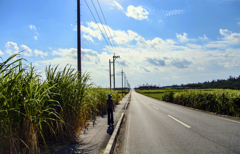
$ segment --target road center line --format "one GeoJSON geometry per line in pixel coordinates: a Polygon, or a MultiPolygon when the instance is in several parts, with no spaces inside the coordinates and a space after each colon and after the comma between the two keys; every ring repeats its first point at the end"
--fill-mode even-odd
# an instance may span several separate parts
{"type": "Polygon", "coordinates": [[[169,117],[180,123],[186,127],[189,128],[191,128],[191,126],[189,126],[186,124],[175,118],[170,115],[168,115],[169,117]]]}
{"type": "Polygon", "coordinates": [[[157,107],[153,106],[156,110],[159,110],[157,107]]]}

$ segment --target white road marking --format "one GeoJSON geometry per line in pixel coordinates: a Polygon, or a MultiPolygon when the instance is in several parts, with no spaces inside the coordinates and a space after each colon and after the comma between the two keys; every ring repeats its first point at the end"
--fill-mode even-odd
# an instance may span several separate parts
{"type": "Polygon", "coordinates": [[[153,106],[156,110],[159,110],[157,107],[153,106]]]}
{"type": "Polygon", "coordinates": [[[169,117],[180,123],[186,127],[189,128],[191,128],[191,126],[189,126],[186,124],[175,118],[170,115],[168,115],[169,117]]]}
{"type": "Polygon", "coordinates": [[[217,118],[229,121],[237,123],[240,123],[239,121],[232,120],[224,118],[218,117],[217,118]]]}

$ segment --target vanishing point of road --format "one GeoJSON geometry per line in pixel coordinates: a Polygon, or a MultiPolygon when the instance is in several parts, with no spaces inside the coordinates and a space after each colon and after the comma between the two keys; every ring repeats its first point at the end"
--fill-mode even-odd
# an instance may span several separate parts
{"type": "Polygon", "coordinates": [[[196,110],[186,107],[153,99],[137,93],[133,89],[132,91],[130,105],[126,113],[126,121],[125,130],[122,135],[124,136],[120,151],[126,154],[137,154],[162,153],[160,154],[169,153],[185,154],[208,153],[218,153],[231,154],[240,153],[240,120],[216,115],[210,113],[196,110]]]}

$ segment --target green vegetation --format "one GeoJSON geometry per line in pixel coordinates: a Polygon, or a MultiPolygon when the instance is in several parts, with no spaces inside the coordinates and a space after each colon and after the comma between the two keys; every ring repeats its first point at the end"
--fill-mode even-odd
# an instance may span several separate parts
{"type": "Polygon", "coordinates": [[[80,77],[77,71],[71,68],[71,66],[66,66],[62,71],[56,66],[48,66],[45,71],[46,75],[46,79],[42,82],[39,74],[32,65],[27,66],[23,68],[23,63],[24,59],[15,57],[19,54],[14,54],[0,64],[0,146],[0,153],[27,153],[32,154],[41,153],[39,145],[44,145],[46,150],[48,152],[47,142],[53,139],[57,139],[60,141],[73,138],[81,134],[83,128],[85,127],[86,121],[95,118],[97,115],[106,113],[106,106],[107,94],[111,93],[115,105],[122,99],[122,95],[118,94],[118,92],[108,89],[104,89],[100,87],[94,87],[90,81],[90,77],[88,74],[84,74],[80,77]]]}
{"type": "Polygon", "coordinates": [[[198,82],[199,83],[194,83],[182,84],[180,85],[174,84],[170,86],[167,86],[159,87],[155,85],[144,85],[140,86],[137,88],[135,89],[144,90],[158,90],[162,89],[165,90],[170,88],[179,89],[229,89],[240,90],[240,75],[237,77],[229,76],[229,78],[225,80],[223,79],[212,80],[211,82],[207,81],[206,81],[202,83],[198,82]]]}
{"type": "Polygon", "coordinates": [[[177,104],[192,107],[198,109],[204,110],[221,114],[240,117],[240,92],[239,90],[219,89],[192,89],[188,90],[180,89],[173,89],[167,88],[169,89],[161,90],[136,90],[136,92],[138,92],[147,96],[161,100],[174,103],[177,104]]]}
{"type": "Polygon", "coordinates": [[[204,89],[209,88],[226,89],[231,89],[240,90],[240,75],[237,77],[228,76],[230,77],[226,80],[220,79],[210,81],[212,82],[207,81],[202,83],[194,83],[183,85],[181,85],[181,88],[191,88],[191,89],[195,88],[204,89]]]}

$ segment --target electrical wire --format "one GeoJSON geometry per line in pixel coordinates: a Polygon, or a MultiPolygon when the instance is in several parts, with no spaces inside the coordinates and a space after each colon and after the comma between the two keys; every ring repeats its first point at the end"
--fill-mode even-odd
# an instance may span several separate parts
{"type": "MultiPolygon", "coordinates": [[[[85,2],[88,7],[88,8],[92,15],[97,25],[99,30],[100,30],[102,35],[105,41],[109,47],[109,48],[114,54],[115,56],[115,51],[117,52],[120,57],[120,55],[118,51],[114,42],[114,40],[111,33],[105,17],[101,7],[99,1],[97,0],[102,14],[105,22],[108,29],[108,31],[110,35],[110,39],[111,38],[110,40],[108,34],[106,31],[106,29],[105,29],[102,21],[94,4],[92,0],[91,1],[97,14],[100,21],[102,25],[103,29],[106,32],[104,33],[102,30],[99,26],[99,24],[98,24],[96,19],[91,10],[87,2],[86,1],[86,0],[85,1],[85,2]],[[107,39],[108,37],[108,40],[105,38],[106,35],[107,39]],[[105,33],[105,35],[104,37],[103,33],[104,35],[105,33]],[[109,42],[108,44],[108,41],[110,41],[109,42]]],[[[122,70],[123,70],[123,66],[121,65],[122,70]]],[[[125,75],[126,77],[126,72],[125,75]]]]}
{"type": "Polygon", "coordinates": [[[114,40],[111,33],[109,29],[109,26],[108,25],[105,17],[101,7],[99,1],[97,0],[99,6],[104,19],[106,24],[108,28],[108,31],[112,40],[114,46],[116,51],[118,52],[118,50],[117,50],[115,45],[114,40]]]}
{"type": "MultiPolygon", "coordinates": [[[[106,31],[102,21],[95,6],[92,0],[91,1],[97,14],[100,21],[105,32],[106,37],[107,37],[112,48],[114,49],[113,45],[112,44],[106,31]]],[[[114,51],[114,53],[115,53],[115,52],[114,51]]]]}
{"type": "MultiPolygon", "coordinates": [[[[102,30],[100,28],[87,2],[86,2],[86,0],[85,1],[86,4],[87,4],[88,8],[90,11],[96,23],[96,22],[99,29],[101,31],[101,33],[104,39],[105,39],[105,41],[107,43],[108,46],[111,46],[108,43],[105,37],[103,34],[102,30]]],[[[112,49],[111,49],[112,50],[112,49]]],[[[113,52],[113,51],[112,52],[113,52]]]]}

